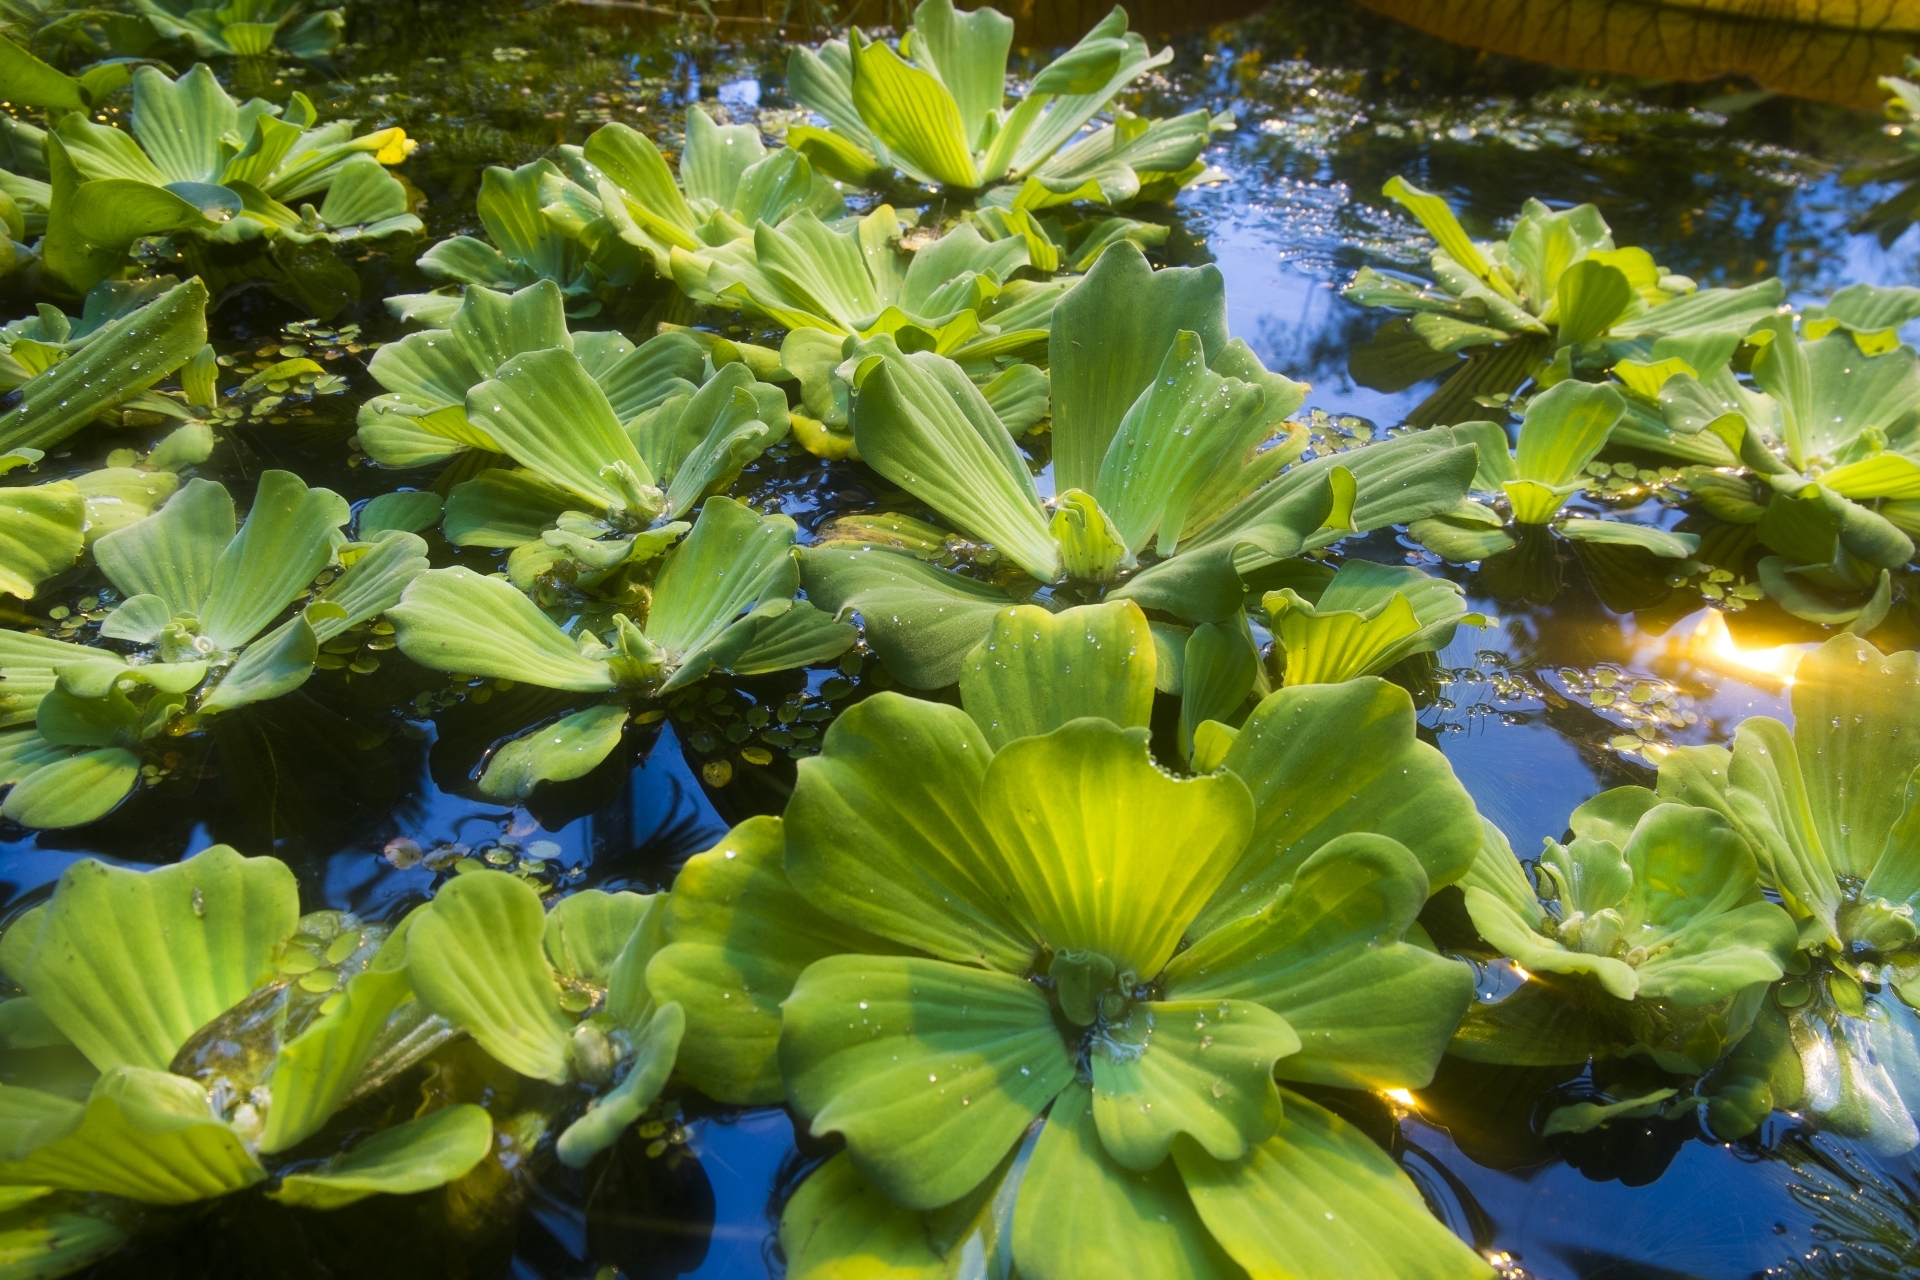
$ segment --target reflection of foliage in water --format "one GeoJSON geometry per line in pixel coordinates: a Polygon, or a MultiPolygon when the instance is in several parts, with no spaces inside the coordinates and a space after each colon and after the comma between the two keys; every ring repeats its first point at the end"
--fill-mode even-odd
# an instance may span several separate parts
{"type": "Polygon", "coordinates": [[[1888,1280],[1911,1275],[1920,1264],[1920,1182],[1876,1167],[1847,1147],[1797,1130],[1783,1137],[1775,1153],[1793,1169],[1787,1193],[1815,1216],[1810,1232],[1816,1244],[1764,1274],[1797,1280],[1888,1280]]]}

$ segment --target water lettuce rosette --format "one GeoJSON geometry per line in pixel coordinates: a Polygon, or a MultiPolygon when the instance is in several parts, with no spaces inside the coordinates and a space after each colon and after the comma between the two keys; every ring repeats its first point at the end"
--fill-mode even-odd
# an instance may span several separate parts
{"type": "Polygon", "coordinates": [[[1859,637],[1841,634],[1800,660],[1792,691],[1793,729],[1770,717],[1750,717],[1737,728],[1732,748],[1682,747],[1661,764],[1661,796],[1713,809],[1743,835],[1757,855],[1763,882],[1776,892],[1799,926],[1799,951],[1789,961],[1790,974],[1774,986],[1755,1031],[1718,1076],[1709,1121],[1726,1137],[1745,1133],[1775,1106],[1804,1110],[1824,1126],[1895,1153],[1920,1144],[1913,1112],[1920,1097],[1920,936],[1913,913],[1920,904],[1920,843],[1916,842],[1916,799],[1920,788],[1920,656],[1910,651],[1887,656],[1859,637]]]}
{"type": "Polygon", "coordinates": [[[1147,748],[1155,659],[1144,616],[1129,602],[1050,613],[1030,606],[1003,610],[961,677],[964,709],[882,693],[848,709],[805,763],[783,820],[755,819],[689,865],[673,894],[666,947],[649,968],[650,985],[688,1011],[687,1078],[722,1099],[759,1102],[785,1095],[818,1135],[839,1134],[847,1143],[789,1202],[781,1229],[792,1275],[933,1274],[965,1255],[1042,1280],[1127,1272],[1160,1276],[1313,1273],[1401,1277],[1483,1275],[1486,1266],[1427,1212],[1412,1184],[1368,1138],[1293,1089],[1417,1087],[1427,1081],[1471,995],[1470,971],[1424,947],[1414,920],[1432,887],[1463,875],[1480,837],[1474,808],[1440,754],[1416,740],[1408,695],[1376,679],[1285,689],[1265,701],[1238,732],[1207,725],[1215,771],[1182,779],[1157,768],[1147,748]]]}

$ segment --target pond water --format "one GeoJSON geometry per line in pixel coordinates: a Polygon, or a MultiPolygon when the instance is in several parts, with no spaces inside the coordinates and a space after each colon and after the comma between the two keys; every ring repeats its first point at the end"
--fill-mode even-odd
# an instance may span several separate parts
{"type": "MultiPolygon", "coordinates": [[[[1396,173],[1449,197],[1472,232],[1489,236],[1527,197],[1597,204],[1618,238],[1704,284],[1738,285],[1779,274],[1796,302],[1820,299],[1844,283],[1920,281],[1920,237],[1882,244],[1847,227],[1885,191],[1842,183],[1845,171],[1893,157],[1870,84],[1917,41],[1895,35],[1797,51],[1699,59],[1580,56],[1596,42],[1519,38],[1553,19],[1585,23],[1580,5],[1411,5],[1300,0],[1239,20],[1170,34],[1177,57],[1131,104],[1154,115],[1205,106],[1238,122],[1206,155],[1220,173],[1166,209],[1168,264],[1218,263],[1227,278],[1231,326],[1270,367],[1313,384],[1306,406],[1334,433],[1398,424],[1432,383],[1387,393],[1358,384],[1346,364],[1380,319],[1338,293],[1359,266],[1419,265],[1429,243],[1379,190],[1396,173]]],[[[656,889],[741,817],[780,810],[794,773],[787,758],[716,785],[704,767],[747,707],[792,708],[809,725],[837,675],[855,698],[887,681],[876,666],[765,677],[673,707],[600,768],[520,809],[475,802],[467,772],[499,734],[565,702],[533,691],[484,689],[433,721],[416,712],[443,682],[391,653],[371,673],[327,672],[300,693],[222,722],[217,744],[189,748],[139,806],[66,833],[0,828],[0,898],[10,914],[44,899],[65,867],[87,856],[134,865],[169,861],[221,842],[288,860],[305,903],[390,921],[445,879],[452,858],[536,859],[561,884],[656,889]]],[[[1397,1152],[1443,1218],[1518,1275],[1565,1280],[1895,1275],[1920,1252],[1911,1159],[1882,1160],[1777,1115],[1746,1142],[1714,1143],[1691,1121],[1628,1121],[1591,1134],[1542,1140],[1529,1124],[1534,1101],[1550,1086],[1578,1095],[1577,1075],[1450,1063],[1412,1105],[1329,1099],[1397,1152]],[[1820,1249],[1864,1238],[1888,1264],[1832,1262],[1820,1249]]],[[[1526,856],[1600,789],[1650,779],[1649,747],[1727,741],[1743,716],[1790,716],[1784,685],[1747,651],[1811,644],[1822,632],[1769,609],[1731,615],[1732,637],[1694,588],[1660,589],[1634,613],[1610,609],[1581,561],[1561,550],[1556,587],[1516,594],[1385,532],[1344,550],[1454,576],[1489,624],[1464,628],[1436,661],[1420,720],[1482,809],[1526,856]]],[[[97,1275],[274,1275],[749,1277],[781,1270],[771,1234],[785,1196],[821,1151],[779,1110],[728,1111],[688,1094],[672,1152],[653,1157],[632,1133],[593,1177],[543,1171],[477,1222],[455,1222],[408,1201],[372,1201],[319,1222],[242,1195],[190,1217],[97,1275]]],[[[424,194],[428,237],[478,232],[472,201],[485,164],[522,164],[615,119],[677,146],[682,109],[696,101],[743,122],[788,114],[782,47],[755,21],[649,26],[612,5],[557,5],[525,12],[403,0],[356,9],[333,72],[282,66],[248,88],[279,99],[300,88],[330,117],[400,125],[424,145],[399,171],[424,194]]],[[[414,268],[372,262],[366,296],[316,334],[285,331],[297,315],[262,293],[228,299],[213,316],[213,343],[243,371],[292,341],[322,352],[346,390],[274,406],[238,428],[206,472],[244,489],[262,468],[283,467],[359,501],[394,485],[350,450],[356,404],[377,389],[363,369],[367,348],[400,335],[377,297],[425,287],[414,268]]],[[[753,464],[738,490],[803,527],[883,499],[870,472],[783,448],[753,464]]],[[[685,313],[651,295],[605,321],[630,332],[685,313]]],[[[5,619],[53,626],[48,610],[86,594],[82,580],[5,619]]],[[[108,445],[84,436],[58,468],[95,466],[108,445]]],[[[1699,29],[1696,49],[1726,48],[1725,33],[1699,29]]],[[[1036,38],[1071,39],[1056,14],[1036,38]]]]}

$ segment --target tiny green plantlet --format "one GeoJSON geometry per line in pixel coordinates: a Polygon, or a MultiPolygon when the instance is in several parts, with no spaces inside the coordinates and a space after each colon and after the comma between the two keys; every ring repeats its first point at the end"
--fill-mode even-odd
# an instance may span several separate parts
{"type": "Polygon", "coordinates": [[[882,692],[848,709],[805,763],[783,819],[753,819],[689,865],[670,897],[666,946],[649,966],[649,984],[687,1010],[683,1075],[717,1097],[748,1103],[786,1096],[818,1135],[841,1134],[848,1146],[788,1203],[781,1236],[795,1276],[829,1276],[853,1254],[927,1271],[970,1254],[1030,1276],[1301,1274],[1476,1276],[1486,1265],[1426,1213],[1406,1176],[1362,1135],[1281,1082],[1383,1090],[1424,1084],[1472,995],[1466,968],[1405,939],[1431,887],[1464,874],[1480,836],[1472,805],[1438,753],[1416,741],[1408,695],[1375,679],[1278,691],[1236,732],[1214,724],[1203,735],[1220,749],[1216,772],[1182,779],[1158,770],[1146,749],[1156,658],[1144,614],[1124,600],[1052,614],[1032,606],[1003,609],[960,680],[963,709],[882,692]]]}
{"type": "Polygon", "coordinates": [[[1762,883],[1775,890],[1799,926],[1799,951],[1761,1009],[1759,1024],[1718,1075],[1708,1119],[1718,1134],[1739,1137],[1777,1106],[1804,1111],[1824,1126],[1863,1139],[1881,1151],[1903,1151],[1920,1143],[1913,1112],[1920,1103],[1920,1077],[1912,1067],[1920,1024],[1920,943],[1913,914],[1920,899],[1920,863],[1913,837],[1920,731],[1914,723],[1920,661],[1912,651],[1885,656],[1863,639],[1841,634],[1800,660],[1792,690],[1793,730],[1769,717],[1748,718],[1737,728],[1732,749],[1694,746],[1677,750],[1660,766],[1660,796],[1712,809],[1739,831],[1758,856],[1762,883]]]}
{"type": "MultiPolygon", "coordinates": [[[[1044,503],[1004,421],[956,363],[931,351],[906,354],[884,337],[854,351],[852,430],[864,461],[1028,577],[1081,592],[1133,599],[1143,607],[1239,634],[1215,655],[1253,676],[1257,663],[1243,617],[1248,575],[1353,533],[1430,515],[1458,504],[1474,462],[1473,448],[1442,433],[1424,433],[1291,467],[1307,446],[1307,431],[1285,419],[1301,403],[1305,387],[1265,370],[1243,341],[1227,339],[1223,279],[1213,267],[1152,272],[1137,246],[1117,244],[1057,306],[1050,339],[1055,502],[1044,503]]],[[[810,597],[830,609],[861,614],[869,641],[899,677],[918,688],[949,684],[1008,596],[996,587],[937,569],[856,531],[801,552],[810,597]]]]}
{"type": "Polygon", "coordinates": [[[1694,474],[1693,490],[1708,516],[1739,531],[1739,537],[1717,539],[1726,568],[1745,571],[1749,552],[1755,553],[1754,572],[1769,596],[1796,617],[1866,633],[1883,622],[1893,602],[1893,573],[1911,560],[1920,523],[1920,417],[1912,409],[1920,393],[1920,356],[1897,340],[1897,326],[1920,314],[1920,289],[1884,290],[1862,285],[1838,292],[1827,306],[1807,308],[1796,327],[1792,316],[1774,316],[1747,334],[1755,389],[1742,384],[1728,366],[1738,344],[1730,334],[1715,342],[1654,345],[1655,362],[1639,370],[1622,364],[1615,371],[1638,382],[1649,421],[1631,442],[1722,469],[1694,474]],[[1721,449],[1720,458],[1704,456],[1702,440],[1721,449]]]}
{"type": "Polygon", "coordinates": [[[793,557],[795,523],[784,516],[761,516],[731,498],[709,497],[684,541],[667,548],[684,526],[671,525],[633,539],[657,565],[649,584],[636,584],[634,615],[616,611],[599,626],[583,619],[572,637],[510,583],[461,568],[430,571],[416,578],[391,613],[401,650],[411,659],[435,670],[512,680],[544,688],[613,696],[503,745],[489,760],[478,785],[484,794],[524,799],[538,783],[584,776],[618,747],[633,699],[663,696],[719,670],[745,675],[784,670],[837,657],[854,644],[855,631],[795,597],[800,573],[793,557]]]}
{"type": "Polygon", "coordinates": [[[66,827],[93,821],[112,809],[139,785],[143,752],[169,736],[191,731],[208,717],[289,693],[311,677],[322,645],[381,614],[398,602],[407,583],[426,569],[425,543],[410,533],[389,530],[374,544],[346,543],[339,530],[349,516],[345,501],[328,489],[310,489],[290,472],[267,471],[244,525],[236,522],[233,501],[220,484],[192,479],[153,514],[97,539],[94,559],[123,599],[101,625],[101,637],[141,646],[131,660],[111,651],[10,631],[0,632],[0,667],[6,678],[0,709],[0,729],[0,784],[11,784],[0,814],[31,827],[66,827]],[[318,592],[313,581],[336,561],[344,570],[318,592]],[[275,627],[273,622],[304,597],[300,610],[275,627]]]}
{"type": "MultiPolygon", "coordinates": [[[[1763,896],[1755,855],[1741,835],[1722,817],[1706,809],[1665,801],[1646,788],[1626,787],[1603,793],[1573,811],[1571,844],[1549,841],[1535,868],[1539,900],[1516,860],[1503,848],[1484,848],[1481,857],[1502,865],[1480,867],[1465,891],[1466,907],[1481,937],[1532,973],[1567,976],[1631,1007],[1590,998],[1584,1011],[1607,1036],[1644,1051],[1665,1070],[1694,1076],[1708,1069],[1751,1029],[1768,985],[1780,977],[1796,943],[1793,918],[1763,896]]],[[[1455,1051],[1493,1062],[1506,1057],[1506,1044],[1474,1037],[1455,1051]]],[[[1523,1045],[1515,1056],[1524,1062],[1537,1045],[1523,1045]]],[[[1496,1005],[1486,1012],[1493,1022],[1504,1020],[1496,1005]]]]}
{"type": "Polygon", "coordinates": [[[588,890],[566,897],[545,912],[538,892],[526,881],[501,871],[483,870],[453,879],[411,920],[405,942],[407,975],[423,1006],[472,1036],[489,1055],[518,1073],[557,1085],[574,1085],[591,1094],[584,1111],[560,1133],[555,1149],[562,1163],[579,1169],[612,1143],[651,1106],[673,1069],[685,1024],[679,1004],[656,1001],[647,984],[647,965],[662,944],[663,895],[588,890]]]}
{"type": "Polygon", "coordinates": [[[408,983],[403,935],[332,910],[301,916],[295,877],[285,863],[216,846],[182,862],[144,873],[81,860],[65,871],[50,902],[16,919],[0,942],[0,966],[26,993],[0,1004],[10,1027],[31,1026],[44,1044],[65,1049],[64,1069],[37,1082],[48,1087],[0,1086],[10,1128],[0,1185],[102,1194],[157,1205],[181,1205],[230,1194],[281,1176],[269,1193],[291,1205],[330,1210],[380,1192],[403,1194],[431,1189],[461,1176],[489,1154],[493,1135],[487,1111],[471,1104],[442,1108],[394,1127],[323,1163],[298,1154],[349,1099],[387,1081],[450,1034],[415,1000],[408,983]]]}
{"type": "MultiPolygon", "coordinates": [[[[78,112],[67,114],[44,138],[49,175],[47,232],[38,245],[42,271],[75,294],[128,271],[133,245],[145,237],[166,236],[193,261],[214,246],[304,244],[383,237],[422,230],[399,182],[384,169],[405,159],[415,144],[397,127],[354,138],[352,121],[319,125],[316,109],[299,93],[285,110],[257,99],[238,105],[202,63],[175,81],[149,66],[134,73],[131,130],[91,122],[78,112]],[[290,204],[323,196],[320,206],[290,204]]],[[[265,276],[297,274],[298,255],[252,264],[265,276]]],[[[254,269],[221,260],[228,272],[254,269]]]]}
{"type": "MultiPolygon", "coordinates": [[[[507,293],[541,281],[553,282],[562,291],[568,316],[586,317],[598,314],[619,292],[639,278],[644,262],[641,250],[621,239],[604,213],[583,224],[578,210],[597,197],[568,178],[554,162],[544,158],[513,169],[491,166],[483,174],[475,208],[492,244],[467,234],[438,242],[419,258],[419,268],[431,278],[459,286],[480,286],[507,293]]],[[[456,291],[388,298],[388,307],[401,317],[436,326],[445,323],[460,301],[456,291]]]]}
{"type": "Polygon", "coordinates": [[[183,418],[187,410],[177,401],[151,393],[151,388],[189,363],[206,345],[207,288],[197,279],[177,283],[166,277],[132,285],[115,282],[95,288],[77,320],[47,306],[34,321],[10,324],[0,337],[6,353],[0,357],[0,383],[18,399],[0,415],[0,455],[24,449],[50,450],[94,421],[118,422],[118,410],[135,408],[183,418]]]}
{"type": "Polygon", "coordinates": [[[1166,199],[1204,170],[1199,158],[1217,124],[1205,110],[1154,122],[1116,112],[1114,122],[1083,136],[1083,131],[1130,83],[1171,59],[1170,49],[1150,56],[1143,38],[1128,31],[1125,11],[1117,7],[1080,41],[1036,75],[1016,107],[1004,109],[1013,20],[989,7],[962,14],[947,0],[922,0],[898,52],[853,28],[847,41],[829,40],[816,50],[797,46],[789,57],[788,84],[794,99],[829,122],[827,128],[796,124],[786,142],[807,156],[818,171],[862,185],[884,184],[895,170],[914,182],[965,192],[1019,183],[1013,205],[1026,209],[1086,199],[1113,206],[1143,199],[1166,199]]]}
{"type": "Polygon", "coordinates": [[[328,57],[339,45],[345,23],[344,10],[335,7],[310,11],[298,0],[247,0],[216,6],[198,4],[193,0],[134,0],[136,8],[163,38],[190,43],[197,57],[269,57],[280,53],[302,61],[328,57]]]}
{"type": "Polygon", "coordinates": [[[1331,683],[1381,673],[1410,656],[1438,651],[1450,642],[1458,625],[1486,626],[1488,621],[1482,614],[1467,612],[1460,586],[1412,568],[1352,560],[1322,579],[1324,568],[1303,581],[1304,590],[1289,585],[1262,597],[1276,642],[1276,657],[1283,656],[1285,684],[1331,683]]]}
{"type": "Polygon", "coordinates": [[[1587,484],[1586,465],[1602,450],[1627,411],[1626,399],[1614,387],[1566,380],[1530,398],[1520,425],[1516,447],[1509,453],[1505,428],[1494,422],[1466,422],[1452,428],[1454,438],[1472,440],[1479,450],[1472,489],[1506,499],[1508,520],[1487,503],[1466,499],[1453,509],[1413,523],[1409,536],[1444,558],[1458,563],[1485,560],[1523,550],[1530,531],[1546,528],[1584,548],[1636,548],[1658,559],[1685,561],[1698,549],[1699,538],[1632,522],[1605,520],[1563,511],[1564,504],[1587,484]]]}
{"type": "Polygon", "coordinates": [[[1362,305],[1410,313],[1408,318],[1388,322],[1369,347],[1357,349],[1352,361],[1356,378],[1381,389],[1399,390],[1438,374],[1449,373],[1439,389],[1407,416],[1415,425],[1448,424],[1474,417],[1482,397],[1510,395],[1531,378],[1543,383],[1605,369],[1635,344],[1660,335],[1743,333],[1778,307],[1786,293],[1778,279],[1742,289],[1697,290],[1693,281],[1664,271],[1640,248],[1616,248],[1607,224],[1591,204],[1557,212],[1530,198],[1505,240],[1473,241],[1444,200],[1395,176],[1383,191],[1415,217],[1434,239],[1431,286],[1363,267],[1343,295],[1362,305]]]}

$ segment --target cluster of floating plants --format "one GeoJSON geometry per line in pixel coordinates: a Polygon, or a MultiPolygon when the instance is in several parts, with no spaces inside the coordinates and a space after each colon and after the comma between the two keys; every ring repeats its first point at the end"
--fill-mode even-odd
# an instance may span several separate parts
{"type": "MultiPolygon", "coordinates": [[[[1200,178],[1223,116],[1136,117],[1117,97],[1164,62],[1116,11],[1027,80],[1009,78],[1010,18],[924,0],[897,41],[861,32],[790,52],[789,91],[806,113],[777,142],[688,106],[677,156],[623,123],[478,181],[475,230],[424,249],[406,134],[229,94],[205,63],[174,77],[99,33],[0,40],[13,118],[0,183],[0,271],[33,312],[0,328],[0,818],[54,832],[136,812],[180,774],[248,741],[221,728],[317,685],[391,677],[392,715],[420,725],[497,702],[484,733],[442,736],[469,796],[533,806],[672,726],[712,790],[782,766],[780,815],[747,818],[655,895],[581,888],[554,846],[388,843],[391,865],[434,872],[432,897],[385,921],[302,907],[296,867],[221,845],[152,872],[81,859],[0,934],[0,1275],[59,1276],[137,1244],[195,1204],[252,1193],[310,1213],[430,1190],[481,1202],[529,1161],[587,1169],[636,1126],[667,1152],[681,1098],[788,1107],[826,1154],[786,1198],[777,1233],[789,1276],[1451,1278],[1492,1274],[1340,1100],[1427,1088],[1444,1057],[1516,1067],[1596,1064],[1593,1091],[1544,1117],[1550,1137],[1657,1115],[1736,1141],[1780,1108],[1887,1153],[1920,1147],[1920,665],[1867,639],[1911,593],[1920,515],[1920,357],[1898,340],[1920,291],[1855,286],[1795,311],[1779,281],[1706,289],[1614,239],[1595,209],[1526,203],[1503,240],[1475,241],[1442,200],[1397,177],[1385,188],[1434,238],[1430,277],[1363,268],[1346,297],[1391,313],[1355,367],[1381,385],[1444,378],[1403,427],[1382,433],[1300,413],[1307,392],[1230,333],[1222,272],[1153,262],[1168,236],[1152,209],[1200,178]],[[1498,600],[1550,602],[1572,562],[1623,612],[1687,591],[1727,611],[1763,600],[1833,635],[1798,667],[1792,727],[1754,716],[1723,746],[1673,744],[1700,720],[1673,685],[1608,666],[1559,672],[1559,689],[1655,772],[1582,803],[1537,858],[1519,859],[1418,726],[1439,685],[1493,677],[1437,665],[1459,628],[1489,625],[1434,561],[1471,564],[1498,600]],[[294,430],[371,349],[347,461],[382,490],[361,504],[271,465],[235,489],[197,473],[247,429],[294,430]],[[760,501],[747,477],[784,466],[860,476],[878,501],[806,527],[760,501]],[[384,299],[406,336],[377,346],[332,318],[361,295],[371,258],[415,263],[429,288],[384,299]],[[312,317],[216,353],[206,313],[257,288],[312,317]],[[124,442],[90,470],[63,461],[110,429],[124,442]],[[1392,564],[1355,550],[1372,531],[1403,540],[1392,564]],[[679,320],[619,329],[645,297],[679,320]]],[[[155,36],[207,57],[322,57],[339,38],[337,11],[138,0],[155,36]]],[[[1550,696],[1520,676],[1500,696],[1550,696]]]]}

